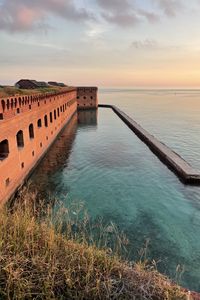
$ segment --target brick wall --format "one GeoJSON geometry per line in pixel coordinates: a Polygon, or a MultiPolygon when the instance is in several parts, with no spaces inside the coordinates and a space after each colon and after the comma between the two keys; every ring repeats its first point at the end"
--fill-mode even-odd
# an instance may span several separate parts
{"type": "Polygon", "coordinates": [[[98,106],[98,94],[97,96],[98,88],[96,87],[78,87],[77,90],[77,99],[78,109],[96,109],[98,106]]]}
{"type": "Polygon", "coordinates": [[[77,90],[72,88],[65,92],[53,94],[25,96],[21,97],[13,97],[0,100],[0,202],[6,202],[14,192],[17,187],[21,185],[26,177],[54,140],[63,127],[77,110],[77,90]]]}

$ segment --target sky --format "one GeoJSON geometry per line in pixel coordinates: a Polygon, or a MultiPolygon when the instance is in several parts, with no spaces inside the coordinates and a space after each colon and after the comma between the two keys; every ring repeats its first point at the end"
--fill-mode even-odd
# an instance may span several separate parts
{"type": "Polygon", "coordinates": [[[0,0],[0,84],[13,84],[21,78],[28,78],[47,81],[59,81],[71,85],[93,85],[103,87],[128,87],[193,88],[200,88],[200,0],[0,0]]]}

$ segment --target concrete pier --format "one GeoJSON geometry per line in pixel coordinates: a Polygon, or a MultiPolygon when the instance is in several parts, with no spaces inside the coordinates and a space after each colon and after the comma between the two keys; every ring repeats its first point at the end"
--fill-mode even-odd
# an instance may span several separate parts
{"type": "Polygon", "coordinates": [[[102,104],[98,107],[110,108],[114,111],[127,126],[152,150],[152,152],[156,154],[158,158],[174,172],[184,183],[189,184],[193,184],[200,185],[200,171],[193,169],[192,166],[188,163],[179,155],[157,139],[140,126],[140,125],[131,118],[117,107],[112,105],[106,105],[102,104]]]}

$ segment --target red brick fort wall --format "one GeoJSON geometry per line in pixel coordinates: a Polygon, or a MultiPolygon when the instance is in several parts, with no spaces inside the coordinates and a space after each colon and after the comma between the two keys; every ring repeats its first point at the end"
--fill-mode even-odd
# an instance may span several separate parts
{"type": "Polygon", "coordinates": [[[0,203],[8,200],[19,186],[23,184],[24,180],[55,139],[61,130],[77,110],[77,107],[86,109],[91,108],[97,108],[97,88],[86,88],[69,88],[57,93],[25,96],[12,97],[4,99],[0,99],[0,203]]]}
{"type": "Polygon", "coordinates": [[[77,94],[76,89],[70,89],[69,91],[55,94],[53,95],[38,95],[19,97],[14,97],[1,100],[0,105],[0,143],[3,142],[0,146],[0,202],[8,200],[18,186],[22,184],[25,178],[33,167],[46,151],[55,138],[63,127],[77,110],[77,94]]]}
{"type": "Polygon", "coordinates": [[[97,95],[98,88],[96,87],[78,87],[77,90],[77,99],[78,109],[96,109],[98,106],[98,93],[97,95]]]}

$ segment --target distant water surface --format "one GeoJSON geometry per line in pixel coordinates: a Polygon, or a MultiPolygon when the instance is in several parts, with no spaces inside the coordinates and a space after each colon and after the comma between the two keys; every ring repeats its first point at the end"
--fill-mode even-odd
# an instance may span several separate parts
{"type": "Polygon", "coordinates": [[[145,90],[123,89],[101,89],[100,102],[103,102],[116,105],[122,109],[137,121],[147,130],[176,151],[184,158],[194,166],[200,170],[200,90],[145,90]]]}
{"type": "MultiPolygon", "coordinates": [[[[73,118],[41,163],[31,178],[33,182],[39,189],[41,193],[53,195],[62,200],[66,206],[73,200],[84,201],[89,213],[93,220],[100,217],[106,222],[113,221],[119,228],[125,232],[130,242],[128,248],[130,259],[137,260],[140,256],[139,252],[149,240],[147,255],[150,259],[155,259],[158,263],[158,269],[176,280],[176,269],[179,264],[184,270],[180,283],[184,286],[200,292],[200,187],[183,185],[179,180],[126,126],[111,110],[101,108],[96,115],[93,111],[83,112],[73,118]]],[[[99,103],[109,103],[117,105],[137,121],[146,129],[179,153],[196,168],[200,169],[200,91],[139,91],[120,89],[101,89],[99,96],[99,103]]]]}

